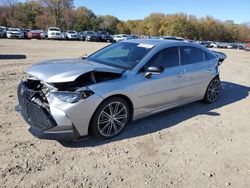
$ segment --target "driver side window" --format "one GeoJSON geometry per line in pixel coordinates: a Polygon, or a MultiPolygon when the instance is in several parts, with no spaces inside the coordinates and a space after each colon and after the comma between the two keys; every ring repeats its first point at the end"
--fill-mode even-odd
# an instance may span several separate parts
{"type": "Polygon", "coordinates": [[[163,50],[162,50],[152,57],[147,64],[146,68],[147,67],[159,67],[168,68],[175,67],[179,66],[179,52],[178,47],[169,47],[171,48],[167,48],[163,50]]]}

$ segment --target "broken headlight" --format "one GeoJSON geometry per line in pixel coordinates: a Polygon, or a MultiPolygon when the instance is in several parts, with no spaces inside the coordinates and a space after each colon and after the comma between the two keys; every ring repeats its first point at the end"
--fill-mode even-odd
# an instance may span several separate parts
{"type": "Polygon", "coordinates": [[[51,92],[50,95],[52,95],[60,100],[64,102],[73,103],[75,103],[82,99],[85,99],[94,94],[94,92],[90,90],[83,90],[85,91],[71,92],[64,92],[58,91],[60,92],[51,92]]]}

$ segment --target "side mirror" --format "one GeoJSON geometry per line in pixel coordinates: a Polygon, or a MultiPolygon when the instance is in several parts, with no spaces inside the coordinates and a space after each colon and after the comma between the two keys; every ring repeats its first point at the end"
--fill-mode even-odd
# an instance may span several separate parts
{"type": "Polygon", "coordinates": [[[86,59],[88,56],[88,54],[84,54],[82,57],[82,59],[86,59]]]}
{"type": "Polygon", "coordinates": [[[145,71],[145,75],[143,75],[147,78],[151,77],[151,75],[156,75],[161,74],[164,70],[164,68],[160,66],[161,67],[148,67],[145,71]]]}

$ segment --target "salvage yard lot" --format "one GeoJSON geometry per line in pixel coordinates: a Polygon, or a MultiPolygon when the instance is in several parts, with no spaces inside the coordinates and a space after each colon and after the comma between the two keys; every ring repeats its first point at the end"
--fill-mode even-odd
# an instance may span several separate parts
{"type": "Polygon", "coordinates": [[[250,99],[249,95],[250,89],[250,52],[238,50],[220,50],[228,55],[228,59],[221,65],[222,94],[218,101],[213,104],[207,105],[200,102],[193,103],[183,107],[168,111],[131,123],[120,136],[108,141],[101,141],[91,138],[76,143],[68,142],[60,142],[48,139],[42,140],[31,135],[26,129],[27,125],[14,109],[17,104],[16,88],[21,78],[25,76],[23,72],[27,67],[39,61],[50,59],[78,57],[91,53],[106,45],[106,43],[34,40],[12,40],[0,39],[0,86],[1,90],[0,101],[0,128],[1,132],[0,143],[0,187],[69,187],[73,186],[80,187],[250,187],[250,99]]]}

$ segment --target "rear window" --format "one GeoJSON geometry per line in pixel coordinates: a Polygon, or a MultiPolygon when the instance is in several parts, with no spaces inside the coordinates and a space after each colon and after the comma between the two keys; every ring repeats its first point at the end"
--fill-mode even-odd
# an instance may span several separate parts
{"type": "Polygon", "coordinates": [[[150,60],[147,64],[146,67],[150,66],[157,67],[161,67],[168,68],[175,67],[179,66],[179,52],[178,47],[169,47],[159,52],[154,56],[150,60]]]}
{"type": "Polygon", "coordinates": [[[215,58],[215,56],[210,53],[209,53],[205,51],[204,50],[205,61],[208,61],[215,58]]]}
{"type": "Polygon", "coordinates": [[[204,62],[204,58],[203,51],[202,49],[196,47],[184,46],[185,47],[181,47],[181,64],[184,65],[192,64],[202,62],[204,62]]]}

